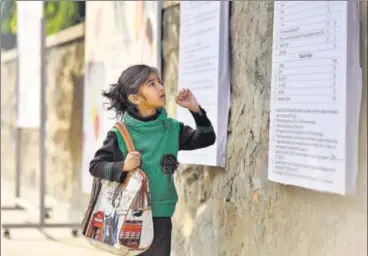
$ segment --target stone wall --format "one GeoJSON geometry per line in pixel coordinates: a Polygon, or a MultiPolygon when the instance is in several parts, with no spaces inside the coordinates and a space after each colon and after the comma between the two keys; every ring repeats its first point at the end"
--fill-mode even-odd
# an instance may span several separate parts
{"type": "MultiPolygon", "coordinates": [[[[47,194],[67,202],[70,198],[72,193],[71,184],[75,183],[80,160],[83,99],[84,43],[84,38],[80,36],[83,31],[83,25],[79,25],[47,39],[48,48],[46,55],[47,88],[46,93],[47,116],[46,127],[46,166],[47,194]]],[[[14,180],[15,174],[15,167],[16,121],[15,117],[16,111],[16,67],[15,52],[9,52],[2,54],[1,73],[1,146],[2,161],[1,162],[2,178],[14,180]]],[[[39,188],[39,129],[20,129],[21,144],[21,184],[26,187],[39,188]]]]}
{"type": "MultiPolygon", "coordinates": [[[[1,62],[1,176],[10,179],[14,180],[15,174],[15,142],[16,132],[15,128],[16,116],[16,109],[15,100],[16,90],[15,86],[16,80],[16,65],[15,61],[10,61],[6,63],[1,62]]],[[[4,59],[4,54],[2,54],[1,58],[4,59]]]]}
{"type": "MultiPolygon", "coordinates": [[[[367,231],[367,206],[366,199],[367,179],[366,170],[367,153],[366,149],[367,83],[367,3],[362,3],[361,19],[362,23],[361,36],[364,71],[364,86],[361,112],[360,141],[360,167],[358,177],[358,191],[356,195],[345,197],[267,182],[265,176],[267,169],[268,129],[272,39],[273,3],[266,1],[233,1],[231,5],[231,49],[232,53],[231,70],[231,111],[228,132],[227,157],[227,168],[184,166],[176,173],[176,179],[180,200],[174,217],[173,246],[173,256],[195,256],[199,255],[228,256],[269,256],[308,255],[319,256],[366,255],[367,231]]],[[[72,41],[50,47],[47,52],[47,152],[47,192],[61,200],[72,203],[74,209],[81,213],[88,199],[80,191],[80,155],[80,145],[83,96],[83,62],[84,46],[83,37],[72,41]]],[[[14,180],[15,126],[15,60],[2,62],[1,71],[1,162],[2,178],[14,180]]],[[[177,91],[180,8],[177,0],[164,3],[163,18],[163,77],[168,94],[172,95],[177,91]]],[[[38,130],[22,129],[22,184],[38,188],[38,130]]],[[[171,99],[168,103],[168,112],[172,117],[175,112],[175,102],[171,99]]]]}
{"type": "MultiPolygon", "coordinates": [[[[233,1],[231,5],[231,49],[232,53],[231,72],[231,112],[228,132],[227,157],[227,169],[187,166],[181,168],[176,177],[180,199],[174,219],[173,255],[180,256],[212,255],[217,256],[256,256],[281,255],[315,256],[367,255],[367,204],[366,200],[367,178],[366,124],[367,106],[367,4],[362,2],[362,41],[362,55],[365,59],[364,88],[361,112],[360,141],[360,167],[358,177],[358,191],[356,195],[345,197],[267,182],[264,178],[267,170],[268,130],[273,15],[273,3],[269,1],[233,1]]],[[[176,92],[177,80],[179,36],[179,4],[165,8],[163,20],[164,81],[170,92],[176,92]]],[[[174,104],[170,103],[171,109],[174,104]]]]}

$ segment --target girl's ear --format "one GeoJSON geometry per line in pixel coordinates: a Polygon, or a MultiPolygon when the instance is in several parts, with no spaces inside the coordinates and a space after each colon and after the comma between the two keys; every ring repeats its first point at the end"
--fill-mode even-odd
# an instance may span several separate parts
{"type": "Polygon", "coordinates": [[[132,104],[137,105],[140,103],[140,100],[138,96],[139,95],[131,94],[128,96],[128,99],[132,104]]]}

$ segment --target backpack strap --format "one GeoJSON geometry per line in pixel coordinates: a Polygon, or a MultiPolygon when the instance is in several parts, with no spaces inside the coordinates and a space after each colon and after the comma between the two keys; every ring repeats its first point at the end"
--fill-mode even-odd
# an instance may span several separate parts
{"type": "Polygon", "coordinates": [[[120,133],[123,138],[128,151],[129,152],[135,151],[134,143],[133,142],[130,136],[129,132],[126,127],[124,123],[122,122],[120,122],[115,124],[114,128],[116,128],[119,133],[120,133]]]}

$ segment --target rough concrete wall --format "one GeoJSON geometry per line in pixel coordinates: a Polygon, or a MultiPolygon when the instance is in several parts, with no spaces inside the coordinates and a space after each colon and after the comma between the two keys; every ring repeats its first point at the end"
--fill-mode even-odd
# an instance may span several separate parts
{"type": "Polygon", "coordinates": [[[48,83],[47,98],[48,113],[50,113],[47,119],[46,128],[47,137],[46,141],[48,157],[46,166],[48,167],[49,190],[50,194],[57,195],[62,193],[64,198],[70,198],[72,194],[71,185],[75,182],[75,178],[80,169],[78,163],[81,161],[80,156],[82,141],[82,135],[83,97],[83,80],[79,79],[84,74],[84,41],[80,41],[66,46],[57,47],[50,49],[48,53],[47,78],[48,83]]]}
{"type": "MultiPolygon", "coordinates": [[[[46,166],[47,194],[54,196],[64,201],[68,201],[72,193],[71,184],[75,183],[80,160],[81,142],[81,130],[83,95],[83,84],[84,54],[84,41],[75,41],[69,44],[54,47],[47,50],[47,81],[46,100],[47,110],[46,133],[46,166]]],[[[1,163],[2,177],[13,180],[15,175],[15,143],[16,139],[15,120],[16,103],[15,92],[16,64],[14,60],[1,64],[1,118],[1,147],[2,159],[1,163]]],[[[21,129],[21,165],[22,185],[34,188],[39,188],[39,129],[21,129]]]]}
{"type": "Polygon", "coordinates": [[[14,180],[15,176],[14,172],[15,158],[15,142],[16,132],[15,128],[16,116],[16,104],[15,100],[16,90],[15,86],[16,80],[16,63],[13,61],[6,63],[6,65],[1,64],[1,176],[10,179],[14,180]]]}
{"type": "MultiPolygon", "coordinates": [[[[362,7],[362,54],[365,58],[364,89],[363,93],[360,134],[360,166],[358,178],[358,191],[356,195],[343,197],[268,182],[264,178],[267,167],[269,100],[270,90],[273,8],[273,3],[265,1],[234,1],[231,8],[231,22],[232,80],[231,111],[227,151],[227,169],[189,166],[185,166],[176,174],[176,178],[180,199],[174,219],[173,252],[174,256],[221,255],[237,256],[242,255],[278,255],[283,256],[290,255],[307,256],[367,255],[366,242],[367,208],[366,197],[367,181],[366,170],[367,152],[365,146],[367,142],[366,134],[367,76],[366,68],[367,44],[367,25],[366,2],[362,7]],[[230,202],[225,202],[225,198],[229,198],[230,202]]],[[[163,22],[164,82],[170,92],[175,92],[177,87],[177,75],[174,71],[178,69],[179,26],[180,5],[171,5],[164,10],[163,22]]],[[[170,113],[174,113],[174,104],[169,102],[170,113]]]]}

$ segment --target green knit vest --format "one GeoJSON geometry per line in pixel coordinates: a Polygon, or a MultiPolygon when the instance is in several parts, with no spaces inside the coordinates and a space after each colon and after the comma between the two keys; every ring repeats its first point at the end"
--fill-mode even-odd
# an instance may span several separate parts
{"type": "MultiPolygon", "coordinates": [[[[177,157],[179,148],[179,125],[178,121],[167,117],[167,114],[164,108],[162,108],[159,115],[155,120],[149,121],[142,121],[138,120],[126,113],[123,120],[128,130],[134,144],[136,151],[141,152],[141,167],[148,177],[152,203],[152,213],[153,217],[172,217],[178,200],[178,196],[172,175],[165,175],[161,166],[161,159],[166,154],[171,154],[177,157]]],[[[122,137],[114,127],[113,129],[117,136],[120,148],[124,156],[127,157],[127,149],[122,137]]]]}

